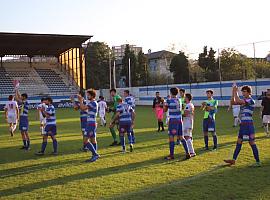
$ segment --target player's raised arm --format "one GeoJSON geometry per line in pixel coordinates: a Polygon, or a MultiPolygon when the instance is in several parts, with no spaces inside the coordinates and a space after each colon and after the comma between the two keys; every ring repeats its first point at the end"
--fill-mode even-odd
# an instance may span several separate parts
{"type": "Polygon", "coordinates": [[[78,96],[79,104],[79,108],[84,111],[87,110],[88,110],[88,106],[86,104],[85,106],[83,102],[83,98],[80,94],[76,95],[78,96]]]}
{"type": "Polygon", "coordinates": [[[245,101],[241,99],[240,99],[238,91],[238,88],[236,84],[233,86],[232,93],[233,91],[233,99],[232,104],[235,105],[244,105],[245,103],[245,101]]]}
{"type": "Polygon", "coordinates": [[[15,91],[15,100],[21,102],[22,100],[22,98],[20,93],[17,88],[15,91]]]}

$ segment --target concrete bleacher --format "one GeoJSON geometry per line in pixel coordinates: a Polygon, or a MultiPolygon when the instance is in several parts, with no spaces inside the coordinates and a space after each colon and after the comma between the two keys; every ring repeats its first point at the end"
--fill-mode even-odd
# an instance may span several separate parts
{"type": "Polygon", "coordinates": [[[20,83],[20,91],[28,93],[30,96],[33,95],[37,96],[38,95],[68,95],[73,94],[77,92],[77,87],[74,85],[72,85],[72,81],[69,81],[68,77],[64,73],[57,69],[57,67],[49,65],[42,65],[39,67],[38,63],[31,67],[26,63],[4,63],[4,67],[0,67],[0,91],[2,97],[7,96],[10,94],[14,94],[13,85],[13,80],[18,80],[20,83]]]}

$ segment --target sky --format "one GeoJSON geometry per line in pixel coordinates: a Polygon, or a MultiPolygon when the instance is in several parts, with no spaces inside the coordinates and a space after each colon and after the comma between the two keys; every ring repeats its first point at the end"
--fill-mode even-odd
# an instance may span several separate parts
{"type": "Polygon", "coordinates": [[[266,41],[255,44],[256,56],[261,57],[265,57],[270,50],[270,16],[269,12],[270,4],[270,0],[154,0],[22,0],[1,0],[0,25],[0,32],[50,33],[53,34],[80,34],[93,35],[92,41],[102,41],[111,46],[115,46],[128,43],[143,47],[144,52],[164,50],[184,51],[191,57],[196,57],[198,53],[202,51],[204,45],[216,49],[226,47],[233,47],[249,56],[253,56],[253,42],[266,41]],[[241,44],[247,44],[249,45],[236,46],[241,44]]]}

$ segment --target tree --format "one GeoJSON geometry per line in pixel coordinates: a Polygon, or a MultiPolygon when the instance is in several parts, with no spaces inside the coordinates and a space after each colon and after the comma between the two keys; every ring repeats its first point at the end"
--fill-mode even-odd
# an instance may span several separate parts
{"type": "Polygon", "coordinates": [[[87,48],[86,49],[85,53],[86,69],[86,75],[87,73],[86,80],[86,87],[89,88],[93,88],[97,89],[104,88],[109,88],[109,73],[110,75],[109,68],[109,58],[110,48],[105,43],[101,42],[92,42],[94,43],[89,43],[87,48]]]}
{"type": "Polygon", "coordinates": [[[137,80],[137,85],[147,85],[149,82],[149,67],[147,62],[148,62],[147,56],[141,51],[138,54],[137,58],[138,62],[138,66],[136,72],[137,73],[136,75],[138,79],[137,80]]]}
{"type": "Polygon", "coordinates": [[[208,81],[215,81],[219,80],[219,74],[218,63],[216,62],[215,53],[217,52],[212,49],[214,48],[210,48],[209,52],[208,53],[207,46],[204,46],[203,51],[203,52],[199,54],[198,64],[204,71],[205,80],[208,81]]]}
{"type": "Polygon", "coordinates": [[[133,86],[137,86],[138,74],[137,70],[138,72],[137,65],[138,67],[137,60],[136,56],[133,51],[130,51],[130,48],[128,44],[127,43],[125,50],[125,54],[122,60],[123,67],[121,72],[121,76],[125,76],[126,78],[126,85],[129,85],[129,70],[128,72],[129,66],[129,60],[130,58],[130,62],[131,78],[131,85],[133,86]]]}
{"type": "Polygon", "coordinates": [[[174,79],[174,83],[185,83],[189,82],[190,79],[189,74],[189,65],[187,57],[184,52],[180,51],[179,54],[175,55],[172,59],[170,66],[170,72],[174,73],[173,74],[174,79]]]}

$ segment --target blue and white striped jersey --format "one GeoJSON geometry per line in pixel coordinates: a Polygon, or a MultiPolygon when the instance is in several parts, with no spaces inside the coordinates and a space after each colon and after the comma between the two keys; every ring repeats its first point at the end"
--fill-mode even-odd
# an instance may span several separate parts
{"type": "Polygon", "coordinates": [[[95,126],[96,126],[96,120],[98,109],[98,104],[96,100],[91,100],[93,101],[89,101],[87,104],[88,109],[87,114],[88,114],[87,119],[87,121],[88,125],[95,126]]]}
{"type": "Polygon", "coordinates": [[[125,103],[122,103],[117,106],[116,112],[119,112],[120,114],[119,119],[119,123],[125,123],[127,124],[132,122],[132,114],[134,111],[134,110],[129,104],[125,103]]]}
{"type": "MultiPolygon", "coordinates": [[[[81,110],[80,108],[80,116],[81,120],[85,120],[86,122],[87,118],[87,113],[88,115],[87,111],[81,110]]],[[[80,102],[75,102],[74,104],[78,107],[80,107],[80,102]]],[[[83,99],[83,104],[86,105],[87,104],[85,99],[84,101],[83,99]]]]}
{"type": "Polygon", "coordinates": [[[51,104],[52,105],[48,105],[45,111],[49,116],[46,116],[46,125],[56,125],[56,118],[55,109],[53,105],[51,104]]]}
{"type": "Polygon", "coordinates": [[[255,106],[255,102],[254,99],[250,98],[244,98],[245,104],[243,105],[241,105],[240,110],[240,118],[241,122],[245,123],[246,121],[246,123],[253,122],[253,118],[252,117],[254,110],[255,106]]]}
{"type": "Polygon", "coordinates": [[[29,108],[29,104],[28,101],[22,101],[20,104],[19,109],[20,107],[20,116],[24,116],[27,117],[28,115],[29,108]]]}
{"type": "Polygon", "coordinates": [[[171,98],[167,100],[166,105],[168,106],[169,114],[169,118],[172,119],[181,119],[181,115],[182,105],[181,100],[177,97],[175,98],[171,98]]]}
{"type": "Polygon", "coordinates": [[[125,98],[125,103],[129,105],[135,110],[135,98],[132,96],[130,95],[125,98]]]}

